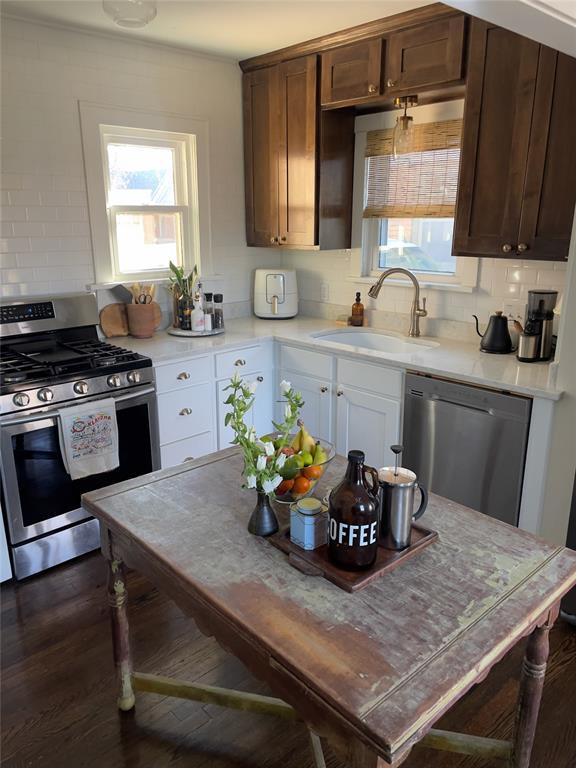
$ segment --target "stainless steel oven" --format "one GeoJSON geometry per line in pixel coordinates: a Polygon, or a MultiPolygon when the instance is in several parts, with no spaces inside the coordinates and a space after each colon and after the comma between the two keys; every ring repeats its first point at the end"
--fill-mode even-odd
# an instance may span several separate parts
{"type": "MultiPolygon", "coordinates": [[[[115,394],[119,444],[119,466],[112,471],[72,481],[64,466],[60,450],[57,409],[53,407],[37,408],[30,412],[19,412],[2,417],[0,424],[1,473],[3,502],[14,569],[17,578],[23,578],[98,547],[99,543],[98,523],[81,508],[80,498],[83,493],[150,472],[160,467],[155,389],[153,383],[115,394]]],[[[110,396],[106,393],[99,397],[85,398],[81,402],[95,401],[110,396]]]]}

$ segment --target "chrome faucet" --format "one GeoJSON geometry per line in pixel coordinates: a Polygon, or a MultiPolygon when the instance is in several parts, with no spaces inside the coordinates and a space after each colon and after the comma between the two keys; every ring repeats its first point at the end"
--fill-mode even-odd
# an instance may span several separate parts
{"type": "Polygon", "coordinates": [[[426,304],[426,298],[422,298],[422,307],[420,307],[420,285],[415,275],[411,271],[398,267],[386,270],[382,273],[375,284],[369,290],[368,295],[376,300],[382,287],[384,280],[391,275],[396,274],[404,275],[410,279],[414,286],[414,295],[410,315],[410,326],[408,334],[411,337],[420,337],[419,321],[420,317],[427,317],[426,304]]]}

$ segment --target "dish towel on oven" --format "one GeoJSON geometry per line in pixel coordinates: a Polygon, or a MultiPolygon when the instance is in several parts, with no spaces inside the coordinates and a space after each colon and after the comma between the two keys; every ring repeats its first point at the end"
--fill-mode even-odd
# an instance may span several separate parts
{"type": "Polygon", "coordinates": [[[60,409],[58,413],[60,447],[64,465],[72,480],[110,471],[119,466],[118,437],[115,403],[113,397],[60,409]]]}

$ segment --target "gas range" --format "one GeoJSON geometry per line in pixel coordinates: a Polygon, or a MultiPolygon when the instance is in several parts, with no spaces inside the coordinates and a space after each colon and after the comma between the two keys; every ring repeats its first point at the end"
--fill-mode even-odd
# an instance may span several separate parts
{"type": "Polygon", "coordinates": [[[154,379],[151,360],[139,354],[100,340],[96,332],[97,311],[95,298],[88,293],[75,297],[64,297],[47,301],[18,301],[0,307],[0,335],[2,342],[0,349],[0,415],[47,406],[58,406],[109,392],[110,394],[139,385],[152,383],[154,379]],[[66,328],[66,321],[75,322],[68,304],[79,302],[84,311],[86,303],[92,310],[76,320],[92,320],[93,324],[66,328]],[[67,314],[58,310],[63,304],[67,309],[67,314]],[[44,330],[36,330],[40,324],[44,330]]]}
{"type": "Polygon", "coordinates": [[[81,494],[137,477],[160,467],[157,409],[152,362],[149,358],[99,339],[97,331],[99,317],[95,294],[83,293],[51,298],[33,297],[0,301],[0,488],[3,521],[6,529],[11,565],[16,579],[24,578],[98,548],[100,541],[98,524],[82,507],[81,494]],[[120,464],[115,469],[72,480],[62,460],[59,432],[60,409],[78,403],[93,403],[96,410],[99,400],[114,398],[120,464]]]}

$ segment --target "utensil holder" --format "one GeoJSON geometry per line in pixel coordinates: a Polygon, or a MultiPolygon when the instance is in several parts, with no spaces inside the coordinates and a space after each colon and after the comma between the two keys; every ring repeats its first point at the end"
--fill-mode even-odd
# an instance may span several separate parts
{"type": "Polygon", "coordinates": [[[153,336],[157,325],[157,312],[154,304],[126,304],[129,333],[136,338],[149,338],[153,336]]]}

